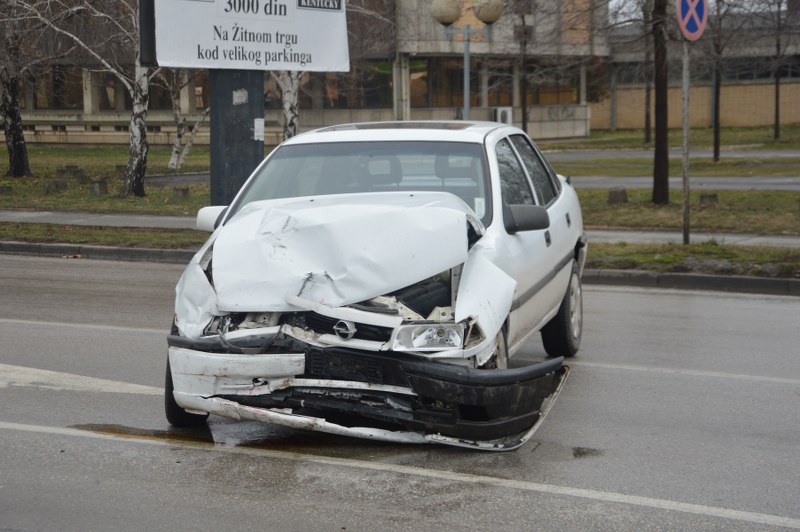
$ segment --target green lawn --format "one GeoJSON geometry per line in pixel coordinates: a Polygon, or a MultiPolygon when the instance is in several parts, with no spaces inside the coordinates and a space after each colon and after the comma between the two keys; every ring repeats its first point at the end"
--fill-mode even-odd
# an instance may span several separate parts
{"type": "MultiPolygon", "coordinates": [[[[775,235],[800,235],[800,192],[790,191],[730,190],[712,191],[691,191],[690,226],[693,231],[705,231],[775,235]],[[701,194],[717,194],[718,205],[701,208],[698,201],[701,194]]],[[[595,228],[663,230],[683,230],[683,213],[682,190],[670,190],[670,205],[656,206],[651,203],[651,191],[647,189],[627,189],[629,203],[613,205],[608,205],[608,189],[578,189],[585,225],[595,228]]]]}

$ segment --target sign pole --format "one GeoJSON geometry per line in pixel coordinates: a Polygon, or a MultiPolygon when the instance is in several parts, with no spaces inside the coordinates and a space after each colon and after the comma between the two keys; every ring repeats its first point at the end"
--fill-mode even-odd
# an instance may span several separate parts
{"type": "Polygon", "coordinates": [[[690,203],[690,196],[688,170],[689,164],[689,103],[690,81],[689,41],[696,41],[703,33],[708,17],[708,5],[707,0],[676,0],[676,13],[683,38],[682,42],[683,60],[682,86],[683,92],[683,160],[682,164],[683,198],[683,243],[687,246],[690,242],[689,225],[690,203]]]}
{"type": "Polygon", "coordinates": [[[683,55],[683,70],[682,74],[683,96],[683,153],[682,172],[683,194],[683,243],[687,246],[690,242],[690,195],[688,169],[689,167],[689,138],[690,134],[689,121],[689,102],[690,80],[690,65],[688,40],[684,38],[682,41],[683,55]]]}
{"type": "Polygon", "coordinates": [[[211,205],[229,205],[242,185],[264,157],[264,71],[345,72],[350,70],[345,0],[140,0],[140,35],[143,64],[161,67],[208,69],[211,101],[211,205]]]}

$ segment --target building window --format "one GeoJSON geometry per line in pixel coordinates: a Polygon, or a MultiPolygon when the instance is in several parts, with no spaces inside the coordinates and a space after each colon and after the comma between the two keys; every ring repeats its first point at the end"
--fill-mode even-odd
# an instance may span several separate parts
{"type": "Polygon", "coordinates": [[[409,65],[410,77],[410,107],[431,107],[429,87],[428,64],[428,60],[412,58],[409,65]]]}
{"type": "Polygon", "coordinates": [[[514,81],[513,72],[514,68],[512,63],[508,61],[488,61],[488,106],[511,106],[513,103],[513,85],[514,81]]]}
{"type": "MultiPolygon", "coordinates": [[[[428,65],[429,90],[431,94],[430,107],[463,107],[463,80],[463,58],[429,58],[428,65]]],[[[479,74],[475,62],[471,62],[470,69],[470,105],[475,107],[478,103],[479,74]]]]}
{"type": "Polygon", "coordinates": [[[83,78],[81,69],[73,66],[54,65],[47,71],[36,77],[34,88],[34,109],[41,110],[66,110],[83,109],[83,78]]]}
{"type": "Polygon", "coordinates": [[[194,83],[194,106],[195,110],[203,110],[210,106],[210,84],[207,70],[201,70],[195,74],[193,79],[194,83]]]}
{"type": "Polygon", "coordinates": [[[98,106],[100,111],[115,111],[119,112],[132,110],[132,99],[129,92],[119,79],[114,75],[109,72],[102,72],[97,75],[100,81],[99,100],[98,106]]]}
{"type": "Polygon", "coordinates": [[[390,61],[367,61],[353,64],[349,73],[327,73],[322,75],[322,82],[324,94],[323,103],[323,108],[330,109],[387,108],[392,107],[393,98],[392,83],[392,69],[390,61]]]}

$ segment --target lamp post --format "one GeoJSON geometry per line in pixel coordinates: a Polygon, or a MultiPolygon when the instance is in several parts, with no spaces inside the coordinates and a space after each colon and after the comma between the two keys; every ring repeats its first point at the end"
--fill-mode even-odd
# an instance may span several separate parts
{"type": "Polygon", "coordinates": [[[441,24],[445,27],[445,35],[448,39],[460,33],[463,37],[464,47],[463,120],[469,120],[470,108],[470,40],[472,35],[479,34],[485,34],[491,39],[491,25],[503,15],[503,0],[474,0],[472,10],[476,17],[487,26],[483,28],[472,28],[466,23],[462,29],[454,29],[450,27],[462,15],[462,7],[461,0],[434,0],[431,4],[431,15],[441,24]]]}

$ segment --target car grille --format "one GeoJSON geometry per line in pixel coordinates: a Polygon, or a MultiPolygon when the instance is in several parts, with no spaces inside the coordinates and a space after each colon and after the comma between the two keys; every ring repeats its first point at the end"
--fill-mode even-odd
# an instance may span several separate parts
{"type": "Polygon", "coordinates": [[[348,380],[378,384],[383,383],[383,368],[379,361],[367,359],[361,356],[333,351],[311,350],[306,355],[305,367],[307,376],[319,378],[339,380],[348,380]]]}
{"type": "MultiPolygon", "coordinates": [[[[361,323],[355,323],[356,331],[354,338],[356,339],[380,342],[388,342],[392,333],[392,328],[384,327],[361,323]]],[[[320,334],[335,334],[333,328],[339,320],[311,312],[305,314],[305,323],[307,327],[320,334]]]]}

